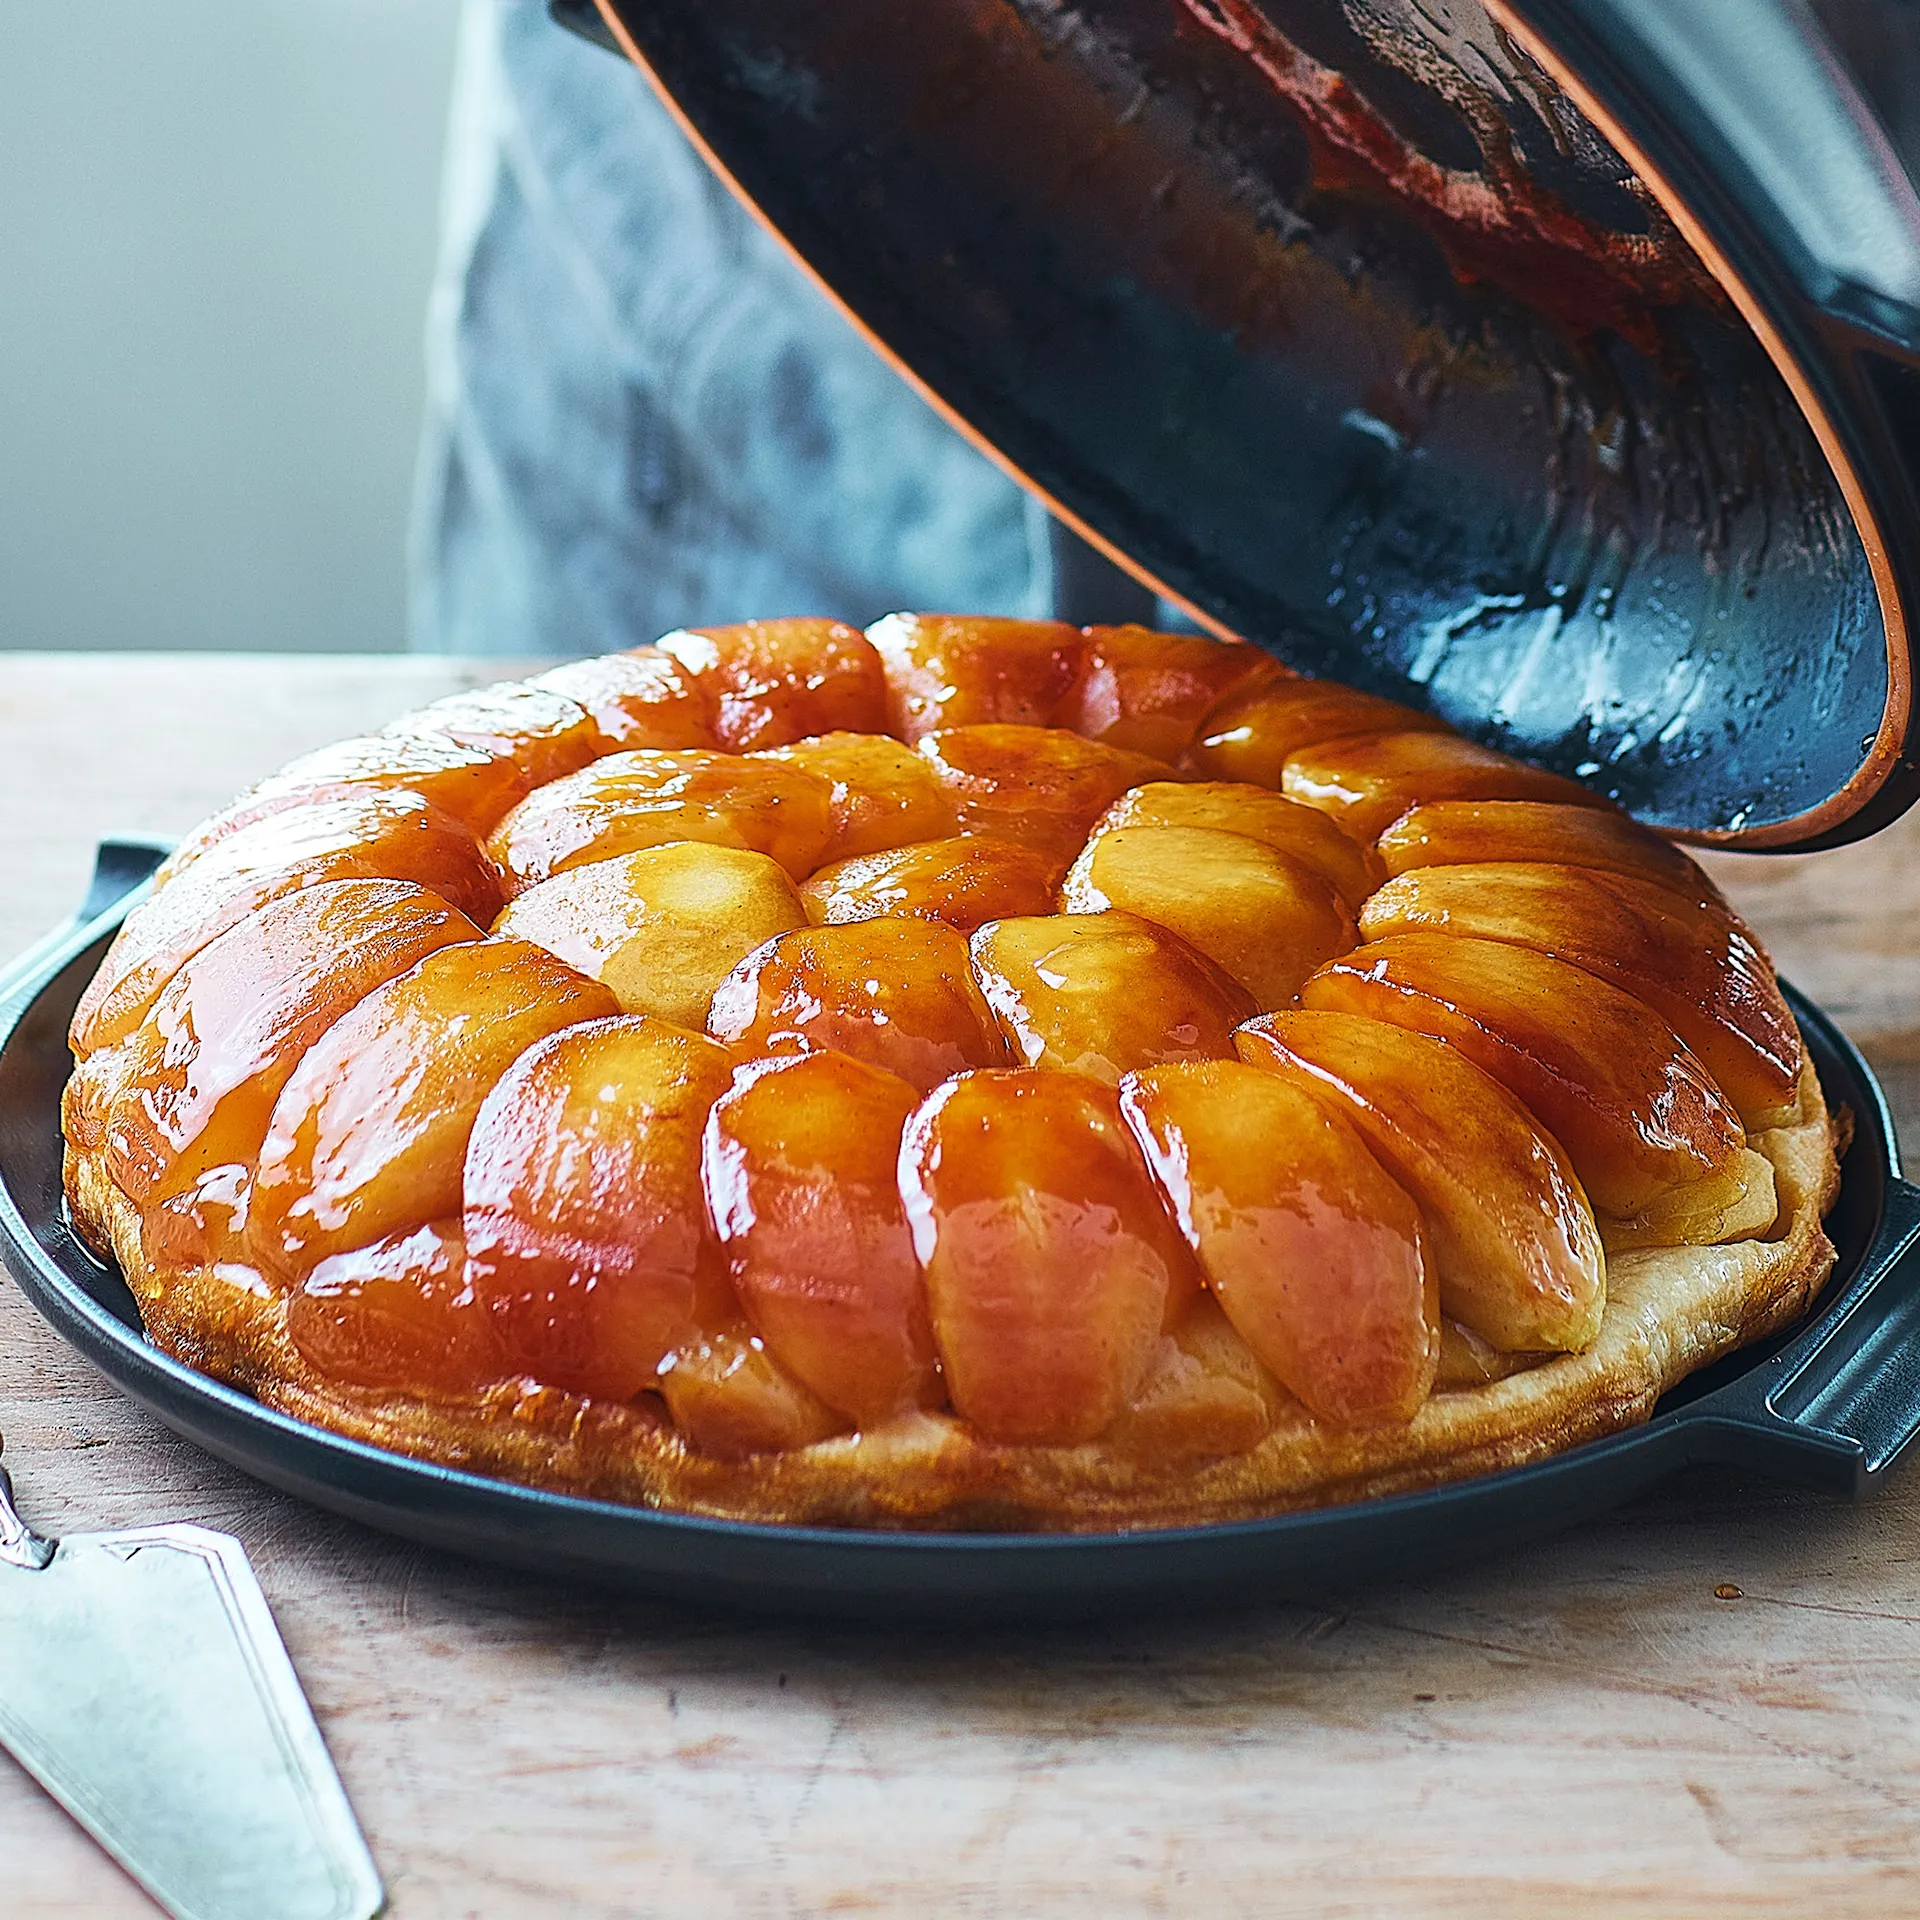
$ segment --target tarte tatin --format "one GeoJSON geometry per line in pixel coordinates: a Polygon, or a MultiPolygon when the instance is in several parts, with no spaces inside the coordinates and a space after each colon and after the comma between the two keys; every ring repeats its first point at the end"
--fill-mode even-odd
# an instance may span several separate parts
{"type": "Polygon", "coordinates": [[[1118,1529],[1217,1521],[1407,1489],[1528,1460],[1634,1422],[1681,1376],[1796,1316],[1828,1277],[1836,1131],[1765,953],[1696,863],[1578,785],[1471,744],[1425,714],[1281,669],[1251,648],[1134,628],[899,614],[866,632],[806,618],[707,629],[452,699],[287,766],[189,836],[119,934],[75,1012],[66,1117],[68,1203],[82,1233],[121,1265],[159,1347],[300,1417],[409,1455],[552,1488],[689,1513],[873,1528],[1118,1529]]]}

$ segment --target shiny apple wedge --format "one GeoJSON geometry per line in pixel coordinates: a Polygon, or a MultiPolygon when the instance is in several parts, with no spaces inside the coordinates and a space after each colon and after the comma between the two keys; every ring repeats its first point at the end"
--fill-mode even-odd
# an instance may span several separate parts
{"type": "Polygon", "coordinates": [[[116,1043],[138,1024],[183,961],[268,901],[307,886],[335,879],[393,879],[429,888],[482,927],[498,911],[499,887],[470,831],[414,794],[401,791],[352,791],[275,811],[224,837],[128,917],[75,1008],[70,1037],[77,1055],[116,1043]]]}
{"type": "Polygon", "coordinates": [[[396,880],[339,880],[304,888],[266,904],[184,962],[128,1043],[119,1091],[107,1115],[106,1160],[113,1179],[133,1199],[147,1199],[181,1192],[218,1166],[235,1165],[251,1176],[278,1095],[311,1044],[376,986],[407,971],[432,951],[482,937],[479,929],[434,893],[396,880]]]}
{"type": "Polygon", "coordinates": [[[936,1366],[925,1291],[897,1185],[901,1132],[919,1100],[918,1090],[899,1078],[837,1053],[757,1061],[741,1070],[708,1116],[703,1165],[709,1213],[726,1253],[738,1302],[772,1354],[827,1405],[863,1426],[937,1399],[936,1366]]]}
{"type": "Polygon", "coordinates": [[[1382,1020],[1442,1039],[1506,1087],[1538,1118],[1564,1149],[1597,1212],[1621,1218],[1639,1214],[1665,1192],[1723,1171],[1746,1144],[1739,1117],[1697,1058],[1645,1002],[1568,962],[1516,944],[1444,934],[1412,933],[1387,938],[1330,963],[1305,984],[1300,999],[1305,1008],[1382,1020]]]}
{"type": "Polygon", "coordinates": [[[715,700],[672,657],[654,646],[573,661],[538,676],[527,684],[571,698],[589,713],[612,750],[706,748],[714,746],[715,700]]]}
{"type": "Polygon", "coordinates": [[[767,752],[766,756],[820,776],[831,786],[831,836],[818,857],[822,865],[905,845],[940,839],[958,831],[957,807],[928,759],[887,735],[841,732],[802,740],[767,752]]]}
{"type": "Polygon", "coordinates": [[[1307,864],[1245,835],[1203,827],[1141,826],[1105,830],[1088,844],[1062,884],[1061,903],[1067,913],[1129,912],[1174,932],[1228,974],[1265,1011],[1289,1004],[1308,975],[1326,960],[1353,947],[1356,937],[1353,915],[1330,885],[1307,864]]]}
{"type": "Polygon", "coordinates": [[[329,1380],[367,1389],[464,1396],[509,1374],[486,1314],[467,1282],[465,1242],[459,1219],[435,1222],[323,1260],[287,1302],[287,1332],[304,1359],[329,1380]]]}
{"type": "Polygon", "coordinates": [[[808,923],[804,906],[785,870],[765,854],[689,841],[653,847],[567,870],[515,897],[496,923],[497,934],[531,940],[610,989],[623,1012],[647,1014],[698,1030],[705,1025],[712,994],[739,961],[767,940],[808,923]]]}
{"type": "Polygon", "coordinates": [[[1244,1061],[1282,1074],[1350,1119],[1388,1172],[1420,1207],[1442,1308],[1503,1351],[1581,1350],[1597,1335],[1605,1300],[1604,1256],[1593,1214],[1563,1150],[1512,1094],[1448,1044],[1389,1023],[1339,1013],[1297,1012],[1263,1016],[1242,1029],[1236,1041],[1244,1061]]]}
{"type": "Polygon", "coordinates": [[[1220,1307],[1252,1351],[1317,1417],[1339,1426],[1391,1424],[1410,1420],[1432,1388],[1440,1335],[1437,1289],[1427,1264],[1419,1209],[1381,1166],[1351,1123],[1283,1076],[1235,1060],[1152,1069],[1123,1080],[1119,1104],[1220,1307]]]}
{"type": "Polygon", "coordinates": [[[952,1074],[972,1068],[1013,1064],[1008,1046],[973,977],[966,940],[948,926],[914,919],[889,917],[839,926],[807,928],[781,935],[745,957],[715,990],[707,1031],[743,1055],[835,1050],[899,1076],[923,1094],[952,1074]]]}
{"type": "Polygon", "coordinates": [[[1068,857],[1002,841],[969,837],[950,837],[849,859],[817,870],[800,888],[811,918],[818,924],[847,924],[890,915],[937,921],[967,935],[989,920],[1052,913],[1058,884],[1068,857]]]}
{"type": "Polygon", "coordinates": [[[1230,692],[1270,666],[1269,658],[1249,645],[1218,642],[1200,635],[1167,633],[1132,625],[1086,627],[1083,672],[1072,694],[1059,711],[1058,722],[1087,738],[1175,762],[1192,746],[1202,719],[1230,692]]]}
{"type": "Polygon", "coordinates": [[[166,884],[230,834],[284,809],[361,792],[404,789],[416,794],[478,835],[485,835],[530,788],[529,778],[506,753],[470,746],[441,735],[376,734],[345,739],[300,758],[261,781],[187,835],[156,874],[156,885],[166,884]]]}
{"type": "Polygon", "coordinates": [[[1061,716],[1084,671],[1086,640],[1081,630],[1059,621],[899,613],[886,616],[866,631],[884,663],[888,692],[887,730],[910,745],[937,729],[988,723],[1047,726],[1064,724],[1061,716]]]}
{"type": "Polygon", "coordinates": [[[1279,788],[1285,763],[1295,752],[1321,741],[1376,733],[1419,731],[1450,732],[1444,721],[1396,703],[1331,682],[1297,677],[1273,664],[1232,691],[1204,718],[1189,759],[1206,780],[1249,783],[1268,788],[1279,788]]]}
{"type": "Polygon", "coordinates": [[[1500,799],[1545,801],[1563,805],[1605,808],[1609,803],[1573,782],[1448,733],[1405,732],[1326,740],[1297,750],[1288,757],[1280,783],[1287,796],[1327,811],[1348,833],[1371,842],[1414,804],[1443,799],[1500,799]]]}
{"type": "Polygon", "coordinates": [[[1375,849],[1388,877],[1425,867],[1550,860],[1553,864],[1616,872],[1659,882],[1704,899],[1720,900],[1719,891],[1701,868],[1674,845],[1626,815],[1601,808],[1524,800],[1449,800],[1412,807],[1380,835],[1375,849]]]}
{"type": "Polygon", "coordinates": [[[1802,1054],[1800,1037],[1767,959],[1743,924],[1727,910],[1632,876],[1559,865],[1507,862],[1419,869],[1387,883],[1362,910],[1359,926],[1368,941],[1426,929],[1506,941],[1553,954],[1611,982],[1651,1005],[1699,1057],[1751,1130],[1774,1124],[1795,1105],[1802,1054]]]}
{"type": "Polygon", "coordinates": [[[1111,1090],[1072,1073],[1013,1071],[967,1074],[943,1084],[909,1120],[899,1156],[900,1189],[927,1287],[935,1339],[953,1405],[986,1439],[1016,1444],[1074,1445],[1096,1437],[1125,1409],[1142,1383],[1163,1331],[1178,1319],[1198,1285],[1191,1255],[1167,1216],[1111,1090]]]}
{"type": "Polygon", "coordinates": [[[1144,782],[1173,780],[1173,768],[1149,756],[1087,740],[1063,729],[980,724],[926,735],[918,746],[956,807],[961,831],[1028,845],[1072,858],[1106,808],[1123,792],[1144,782]]]}
{"type": "Polygon", "coordinates": [[[1298,1411],[1296,1401],[1259,1361],[1209,1292],[1196,1294],[1156,1348],[1140,1386],[1124,1412],[1101,1434],[1102,1444],[1118,1454],[1132,1453],[1157,1467],[1173,1461],[1225,1457],[1248,1452],[1262,1443],[1281,1413],[1298,1411]]]}
{"type": "Polygon", "coordinates": [[[528,1049],[493,1086],[474,1123],[463,1166],[469,1277],[513,1371],[578,1393],[625,1401],[652,1384],[666,1355],[713,1318],[732,1314],[722,1257],[708,1225],[702,1196],[701,1151],[708,1112],[730,1081],[733,1059],[712,1041],[660,1021],[630,1016],[589,1022],[552,1035],[528,1049]]]}
{"type": "Polygon", "coordinates": [[[811,736],[839,731],[880,732],[887,727],[887,686],[882,660],[862,633],[837,621],[799,616],[686,630],[668,635],[658,644],[713,703],[714,738],[721,747],[734,752],[771,748],[811,736]]]}
{"type": "Polygon", "coordinates": [[[261,1154],[250,1230],[263,1262],[296,1276],[328,1257],[461,1210],[462,1165],[475,1116],[495,1082],[528,1046],[563,1027],[618,1012],[612,994],[539,948],[518,940],[490,940],[443,948],[370,993],[322,1035],[297,1066],[278,1097],[261,1154]]]}
{"type": "Polygon", "coordinates": [[[1341,831],[1325,813],[1262,787],[1236,782],[1200,781],[1189,783],[1151,782],[1122,794],[1094,826],[1093,839],[1123,828],[1145,826],[1204,828],[1235,833],[1254,840],[1312,868],[1355,910],[1384,881],[1387,873],[1372,850],[1341,831]]]}
{"type": "Polygon", "coordinates": [[[971,941],[974,975],[1019,1064],[1091,1075],[1111,1085],[1129,1070],[1181,1060],[1232,1058],[1234,1028],[1256,1010],[1252,997],[1227,974],[1173,932],[1132,914],[1111,911],[1000,920],[980,928],[971,941]]]}
{"type": "Polygon", "coordinates": [[[797,879],[812,871],[833,832],[830,783],[805,770],[770,759],[717,752],[637,750],[606,756],[573,775],[539,788],[510,812],[491,835],[486,849],[514,893],[571,868],[646,848],[688,841],[741,848],[771,856],[797,879]]]}
{"type": "Polygon", "coordinates": [[[581,703],[553,690],[525,682],[512,682],[456,693],[401,717],[384,730],[390,734],[440,736],[486,752],[507,755],[535,788],[578,769],[613,746],[581,703]]]}
{"type": "Polygon", "coordinates": [[[814,1395],[745,1324],[735,1324],[697,1334],[663,1361],[659,1386],[676,1429],[693,1451],[716,1459],[739,1460],[758,1454],[789,1452],[847,1431],[848,1420],[814,1395]]]}

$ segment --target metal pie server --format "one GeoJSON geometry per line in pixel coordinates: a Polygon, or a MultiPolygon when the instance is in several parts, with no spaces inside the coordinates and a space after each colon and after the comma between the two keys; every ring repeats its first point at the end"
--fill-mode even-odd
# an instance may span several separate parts
{"type": "MultiPolygon", "coordinates": [[[[382,1884],[240,1541],[188,1523],[43,1539],[21,1521],[5,1467],[0,1465],[0,1741],[176,1920],[370,1920],[385,1905],[382,1884]]],[[[0,1864],[0,1907],[7,1876],[0,1864]]]]}

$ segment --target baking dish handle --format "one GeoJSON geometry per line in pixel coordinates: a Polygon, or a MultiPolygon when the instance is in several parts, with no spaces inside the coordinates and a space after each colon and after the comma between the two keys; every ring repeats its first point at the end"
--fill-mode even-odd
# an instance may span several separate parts
{"type": "Polygon", "coordinates": [[[51,955],[70,945],[77,935],[117,908],[149,880],[175,844],[167,839],[128,835],[105,839],[98,843],[89,889],[71,920],[61,924],[0,967],[0,1001],[5,1001],[20,987],[34,978],[51,955]]]}
{"type": "Polygon", "coordinates": [[[1691,1456],[1759,1467],[1855,1497],[1869,1490],[1920,1432],[1920,1186],[1890,1178],[1879,1234],[1862,1264],[1861,1276],[1839,1307],[1761,1366],[1687,1410],[1692,1433],[1691,1456]]]}

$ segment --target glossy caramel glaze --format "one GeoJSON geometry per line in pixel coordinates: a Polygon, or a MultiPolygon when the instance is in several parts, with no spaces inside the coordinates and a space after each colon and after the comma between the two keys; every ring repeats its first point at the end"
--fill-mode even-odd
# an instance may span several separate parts
{"type": "Polygon", "coordinates": [[[1514,1097],[1447,1043],[1386,1023],[1338,1012],[1303,1012],[1261,1016],[1236,1038],[1242,1059],[1282,1074],[1347,1117],[1423,1211],[1445,1310],[1504,1351],[1578,1350],[1594,1338],[1604,1301],[1604,1260],[1590,1206],[1561,1147],[1514,1097]]]}
{"type": "Polygon", "coordinates": [[[708,1112],[730,1080],[733,1062],[724,1049],[696,1034],[642,1016],[574,1024],[523,1051],[493,1085],[472,1122],[461,1179],[471,1280],[494,1325],[507,1368],[578,1392],[624,1400],[655,1383],[665,1357],[697,1333],[725,1296],[718,1251],[701,1203],[701,1148],[708,1112]]]}
{"type": "Polygon", "coordinates": [[[1146,1070],[1122,1081],[1121,1108],[1199,1261],[1213,1296],[1255,1354],[1314,1414],[1340,1425],[1407,1421],[1426,1398],[1436,1374],[1440,1336],[1437,1288],[1425,1255],[1419,1212],[1345,1119],[1277,1075],[1225,1061],[1146,1070]]]}
{"type": "MultiPolygon", "coordinates": [[[[1609,1355],[1609,1252],[1629,1289],[1697,1247],[1751,1282],[1772,1303],[1816,1270],[1817,1181],[1786,1147],[1826,1127],[1764,954],[1683,854],[1567,783],[1459,740],[1430,718],[1190,635],[904,614],[863,634],[817,619],[712,628],[450,700],[275,775],[191,837],[123,931],[79,1010],[65,1112],[75,1219],[120,1257],[163,1344],[347,1429],[563,1484],[661,1500],[814,1513],[810,1484],[856,1524],[1085,1524],[1076,1513],[1199,1517],[1366,1475],[1328,1462],[1434,1457],[1436,1410],[1609,1355]]],[[[1543,1447],[1632,1414],[1615,1388],[1605,1411],[1500,1416],[1543,1447]]],[[[1668,1358],[1735,1338],[1745,1310],[1706,1292],[1668,1358]]]]}
{"type": "Polygon", "coordinates": [[[991,922],[972,936],[972,961],[982,991],[1019,1064],[1084,1074],[1111,1084],[1135,1068],[1186,1060],[1231,1058],[1234,1028],[1255,1011],[1256,1003],[1232,978],[1174,933],[1139,916],[1113,910],[991,922]]]}
{"type": "Polygon", "coordinates": [[[892,916],[843,925],[800,929],[771,939],[740,962],[713,994],[706,1024],[713,1036],[746,1057],[830,1050],[879,1067],[926,1093],[954,1074],[973,1068],[1012,1065],[1012,1053],[973,976],[966,939],[942,923],[892,916]]]}
{"type": "Polygon", "coordinates": [[[926,1282],[935,1338],[954,1408],[992,1439],[1039,1445],[1070,1445],[1092,1439],[1120,1414],[1142,1381],[1157,1341],[1198,1283],[1190,1255],[1172,1228],[1110,1090],[1076,1074],[1023,1071],[959,1075],[930,1096],[910,1121],[899,1157],[901,1190],[926,1282]]]}
{"type": "Polygon", "coordinates": [[[1206,779],[1279,788],[1286,763],[1294,754],[1319,742],[1369,735],[1425,730],[1446,733],[1445,722],[1386,700],[1325,681],[1301,679],[1270,664],[1249,679],[1208,715],[1190,752],[1190,760],[1206,779]]]}
{"type": "Polygon", "coordinates": [[[819,1398],[854,1423],[876,1424],[905,1409],[940,1402],[931,1320],[897,1181],[902,1131],[921,1097],[910,1083],[838,1051],[762,1060],[741,1070],[709,1115],[704,1166],[708,1211],[725,1250],[738,1303],[773,1354],[819,1398]]]}
{"type": "Polygon", "coordinates": [[[644,848],[695,842],[765,853],[798,878],[812,871],[833,835],[832,788],[828,781],[799,767],[764,757],[744,758],[715,751],[642,749],[607,756],[567,778],[539,788],[511,811],[486,844],[510,894],[572,868],[644,848]]]}
{"type": "Polygon", "coordinates": [[[1517,1096],[1562,1144],[1595,1207],[1621,1217],[1641,1213],[1660,1193],[1715,1173],[1745,1144],[1740,1119],[1696,1057],[1644,1002],[1563,960],[1514,944],[1442,934],[1409,933],[1378,941],[1319,970],[1302,991],[1303,1007],[1388,1021],[1445,1041],[1517,1096]]]}
{"type": "Polygon", "coordinates": [[[1028,845],[1069,859],[1083,845],[1093,825],[1120,794],[1147,781],[1170,779],[1174,770],[1160,760],[1126,749],[1088,741],[1062,729],[990,724],[940,730],[923,737],[919,748],[954,804],[961,833],[1028,845]]]}
{"type": "Polygon", "coordinates": [[[840,731],[879,733],[886,728],[887,686],[882,660],[866,636],[840,622],[815,618],[787,618],[679,631],[658,643],[711,702],[714,743],[736,753],[777,747],[806,738],[840,731]]]}
{"type": "Polygon", "coordinates": [[[1356,937],[1354,917],[1327,881],[1304,862],[1248,836],[1207,827],[1147,826],[1108,828],[1085,847],[1062,885],[1061,902],[1069,913],[1130,912],[1176,934],[1230,976],[1260,1008],[1285,1005],[1320,963],[1353,947],[1356,937]]]}
{"type": "Polygon", "coordinates": [[[324,881],[353,878],[409,880],[429,889],[484,926],[499,908],[499,884],[470,831],[414,793],[398,790],[343,793],[277,810],[229,834],[161,888],[145,909],[125,922],[76,1008],[70,1033],[74,1048],[81,1057],[131,1033],[180,965],[212,940],[273,900],[324,881]]]}
{"type": "Polygon", "coordinates": [[[1604,804],[1576,784],[1445,732],[1419,731],[1330,739],[1298,748],[1287,757],[1279,784],[1288,796],[1328,812],[1349,834],[1372,841],[1410,807],[1432,799],[1492,799],[1545,801],[1568,806],[1604,804]]]}
{"type": "Polygon", "coordinates": [[[1768,959],[1729,909],[1632,876],[1548,863],[1505,863],[1420,869],[1391,881],[1364,907],[1359,924],[1367,940],[1424,928],[1523,944],[1560,956],[1640,997],[1657,1010],[1699,1056],[1750,1125],[1762,1125],[1790,1108],[1802,1058],[1801,1041],[1768,959]]]}
{"type": "Polygon", "coordinates": [[[655,646],[570,662],[536,677],[527,684],[571,699],[587,712],[611,749],[673,749],[715,746],[717,698],[675,659],[655,646]]]}
{"type": "Polygon", "coordinates": [[[893,915],[935,920],[966,934],[995,919],[1050,912],[1068,858],[1024,845],[983,838],[955,836],[846,860],[820,869],[801,888],[811,917],[822,924],[842,924],[893,915]]]}

